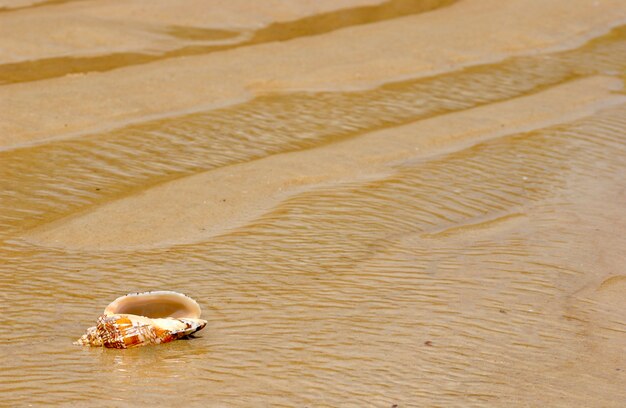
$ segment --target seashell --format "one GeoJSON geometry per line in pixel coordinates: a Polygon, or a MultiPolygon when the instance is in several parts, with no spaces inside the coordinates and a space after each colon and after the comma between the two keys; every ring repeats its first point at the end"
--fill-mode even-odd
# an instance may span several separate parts
{"type": "Polygon", "coordinates": [[[78,339],[74,344],[90,346],[122,349],[153,344],[165,343],[188,336],[206,327],[207,321],[200,319],[201,310],[196,301],[185,295],[171,291],[151,291],[153,292],[133,293],[117,298],[105,308],[104,313],[97,320],[96,326],[88,328],[85,334],[78,339]]]}

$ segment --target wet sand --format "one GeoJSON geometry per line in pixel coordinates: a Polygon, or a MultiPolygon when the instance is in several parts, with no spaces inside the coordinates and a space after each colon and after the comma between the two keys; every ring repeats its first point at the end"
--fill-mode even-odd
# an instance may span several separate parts
{"type": "Polygon", "coordinates": [[[186,8],[164,1],[0,1],[0,277],[3,323],[0,327],[0,390],[6,404],[134,406],[141,405],[362,407],[481,406],[621,407],[626,399],[626,273],[626,220],[626,5],[620,1],[363,1],[190,2],[186,8]],[[174,289],[197,298],[209,323],[198,338],[155,347],[122,351],[81,348],[71,344],[111,300],[127,291],[174,289]]]}

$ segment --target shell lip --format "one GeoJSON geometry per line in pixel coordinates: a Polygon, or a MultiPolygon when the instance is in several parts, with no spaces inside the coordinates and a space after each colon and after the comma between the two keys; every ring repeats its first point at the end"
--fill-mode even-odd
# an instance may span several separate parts
{"type": "Polygon", "coordinates": [[[187,318],[198,319],[201,314],[201,309],[197,302],[189,296],[175,291],[160,290],[158,291],[134,292],[117,298],[106,307],[104,311],[104,315],[125,314],[131,314],[153,318],[164,318],[168,317],[179,318],[187,318]]]}

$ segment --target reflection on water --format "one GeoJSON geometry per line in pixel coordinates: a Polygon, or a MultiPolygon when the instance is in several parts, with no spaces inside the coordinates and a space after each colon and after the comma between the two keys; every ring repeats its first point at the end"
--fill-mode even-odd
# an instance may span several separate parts
{"type": "Polygon", "coordinates": [[[86,252],[35,246],[20,239],[20,232],[176,178],[277,153],[309,148],[372,131],[523,95],[582,76],[625,71],[626,37],[623,28],[572,51],[514,59],[429,78],[385,85],[371,91],[308,93],[268,96],[220,110],[142,123],[96,135],[0,152],[0,292],[2,323],[0,327],[1,389],[4,403],[14,406],[38,404],[175,405],[183,401],[210,406],[443,406],[509,406],[512,400],[520,405],[589,406],[589,395],[598,406],[618,406],[624,396],[623,348],[624,317],[614,309],[623,288],[620,278],[606,279],[605,273],[618,274],[623,264],[623,230],[626,164],[626,107],[616,106],[579,120],[484,142],[456,152],[397,165],[393,174],[375,181],[341,183],[297,194],[242,228],[200,243],[155,249],[86,252]],[[125,292],[166,288],[187,293],[199,301],[210,324],[196,338],[151,348],[116,350],[79,348],[71,344],[109,301],[125,292]]]}

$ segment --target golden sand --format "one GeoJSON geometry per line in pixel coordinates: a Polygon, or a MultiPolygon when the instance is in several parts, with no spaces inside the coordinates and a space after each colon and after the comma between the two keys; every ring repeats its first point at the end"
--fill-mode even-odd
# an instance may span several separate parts
{"type": "Polygon", "coordinates": [[[7,406],[40,406],[381,407],[622,407],[626,398],[626,272],[626,93],[626,3],[618,0],[429,0],[269,1],[53,0],[0,0],[0,309],[0,395],[7,406]],[[209,323],[198,338],[123,352],[71,345],[109,301],[127,292],[174,289],[198,300],[209,323]]]}

